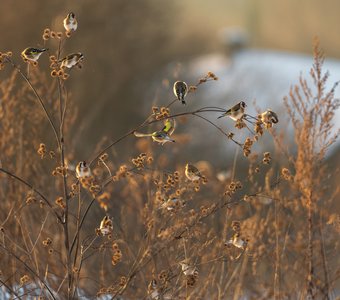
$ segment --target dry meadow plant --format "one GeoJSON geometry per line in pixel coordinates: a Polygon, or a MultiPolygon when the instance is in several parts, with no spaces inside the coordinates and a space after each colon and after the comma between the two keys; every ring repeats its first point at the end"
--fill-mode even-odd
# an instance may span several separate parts
{"type": "Polygon", "coordinates": [[[311,73],[313,88],[301,77],[299,85],[292,88],[285,101],[294,132],[296,144],[287,149],[274,128],[284,116],[268,110],[254,116],[243,113],[234,121],[235,132],[227,131],[216,120],[219,115],[229,113],[223,108],[208,106],[190,111],[190,103],[202,84],[219,79],[211,71],[188,87],[187,107],[174,98],[159,106],[151,106],[151,113],[142,123],[106,145],[95,148],[93,157],[85,161],[75,156],[73,139],[67,134],[75,125],[77,110],[66,83],[77,78],[77,70],[86,60],[78,48],[69,56],[63,54],[68,38],[77,39],[73,29],[58,33],[48,28],[43,31],[43,44],[50,49],[41,54],[41,59],[49,55],[50,71],[42,70],[37,61],[15,62],[11,52],[0,52],[0,69],[5,78],[0,84],[0,196],[2,208],[0,212],[1,232],[0,246],[1,260],[0,281],[3,299],[180,299],[305,299],[331,299],[339,278],[338,253],[339,214],[331,210],[338,192],[332,192],[327,180],[330,175],[325,162],[327,151],[339,134],[332,135],[334,114],[340,102],[334,98],[335,84],[331,90],[326,89],[327,73],[322,73],[323,56],[316,43],[314,51],[314,63],[311,73]],[[191,146],[187,135],[176,131],[189,118],[197,118],[242,152],[247,165],[245,174],[237,170],[240,158],[236,155],[228,173],[213,167],[214,161],[187,162],[181,160],[179,149],[191,146]],[[135,148],[128,148],[130,159],[125,162],[115,155],[114,147],[128,138],[135,139],[135,148]],[[276,146],[272,152],[263,150],[262,135],[271,135],[276,146]],[[206,112],[217,114],[215,120],[206,118],[206,112]],[[244,131],[248,136],[241,141],[239,131],[244,131]],[[168,138],[176,142],[161,145],[168,138]],[[254,150],[260,144],[261,153],[254,150]]]}

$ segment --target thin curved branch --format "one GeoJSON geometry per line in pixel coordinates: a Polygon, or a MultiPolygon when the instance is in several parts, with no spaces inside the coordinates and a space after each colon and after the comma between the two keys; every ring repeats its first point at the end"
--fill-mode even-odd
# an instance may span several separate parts
{"type": "MultiPolygon", "coordinates": [[[[102,150],[97,153],[94,158],[90,160],[89,165],[91,166],[95,160],[99,158],[106,151],[118,143],[134,133],[134,132],[152,124],[155,123],[162,121],[167,118],[176,118],[182,116],[189,115],[193,115],[197,114],[201,112],[225,112],[225,110],[221,108],[215,107],[204,107],[194,111],[186,112],[185,112],[174,114],[158,120],[152,120],[148,122],[148,121],[152,115],[149,116],[145,121],[135,128],[131,130],[122,136],[115,140],[110,144],[102,150]]],[[[214,127],[218,128],[221,132],[221,130],[218,126],[214,124],[214,127]]],[[[173,101],[169,104],[175,103],[175,101],[173,101]]],[[[239,145],[239,143],[233,140],[235,142],[239,145]]],[[[211,124],[213,124],[210,120],[211,124]]],[[[204,119],[204,117],[201,118],[204,119]]],[[[223,131],[222,132],[225,134],[223,131]]]]}
{"type": "Polygon", "coordinates": [[[88,205],[81,220],[79,224],[79,226],[76,233],[74,237],[69,251],[70,251],[71,254],[73,250],[73,248],[74,246],[77,238],[79,234],[80,230],[87,215],[91,207],[95,201],[96,200],[94,197],[88,205]]]}
{"type": "Polygon", "coordinates": [[[243,145],[232,138],[229,137],[228,134],[227,134],[218,126],[214,123],[208,119],[198,114],[194,113],[193,115],[202,119],[209,123],[217,129],[224,135],[229,139],[231,140],[239,146],[242,147],[243,145]]]}
{"type": "Polygon", "coordinates": [[[42,99],[35,88],[32,84],[28,77],[24,74],[21,70],[10,58],[6,57],[6,60],[11,64],[13,68],[17,70],[17,71],[20,75],[26,82],[29,86],[35,95],[41,106],[45,114],[54,133],[58,145],[60,148],[60,141],[59,137],[57,133],[56,127],[42,99]]]}
{"type": "Polygon", "coordinates": [[[0,282],[6,289],[7,287],[7,290],[11,293],[13,294],[11,295],[15,295],[18,299],[22,299],[21,296],[19,296],[9,285],[8,286],[4,280],[3,282],[0,278],[0,282]]]}
{"type": "Polygon", "coordinates": [[[5,247],[1,244],[0,243],[0,247],[4,250],[11,256],[12,256],[17,260],[22,263],[29,272],[35,277],[39,279],[42,284],[47,290],[50,295],[51,295],[52,299],[56,300],[56,299],[53,293],[49,287],[41,277],[28,265],[19,257],[11,251],[5,247]]]}
{"type": "Polygon", "coordinates": [[[2,168],[0,168],[0,172],[1,172],[7,175],[20,182],[28,187],[34,192],[41,197],[43,201],[47,204],[49,208],[51,208],[57,218],[60,222],[62,221],[61,218],[54,209],[53,207],[46,197],[40,192],[36,189],[29,183],[23,179],[12,173],[2,168]]]}

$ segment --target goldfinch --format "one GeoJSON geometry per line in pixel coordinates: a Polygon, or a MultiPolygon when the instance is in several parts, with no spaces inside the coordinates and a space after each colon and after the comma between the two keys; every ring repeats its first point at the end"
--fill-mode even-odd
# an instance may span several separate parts
{"type": "Polygon", "coordinates": [[[229,116],[232,120],[236,121],[240,119],[244,116],[245,108],[247,106],[245,102],[243,100],[232,107],[223,114],[217,118],[221,118],[225,116],[229,116]]]}
{"type": "Polygon", "coordinates": [[[155,300],[159,300],[160,298],[160,293],[159,293],[157,281],[154,279],[152,279],[148,286],[148,294],[149,294],[151,299],[155,300]]]}
{"type": "Polygon", "coordinates": [[[231,239],[225,243],[226,247],[228,245],[232,245],[240,249],[244,250],[247,244],[247,242],[243,239],[241,238],[239,233],[235,233],[231,239]]]}
{"type": "Polygon", "coordinates": [[[76,167],[76,176],[78,179],[83,178],[90,177],[91,175],[91,171],[89,167],[88,167],[86,162],[85,161],[80,161],[76,167]]]}
{"type": "Polygon", "coordinates": [[[60,68],[69,68],[69,69],[77,65],[84,59],[84,55],[83,54],[79,52],[80,53],[74,53],[67,56],[61,60],[61,64],[60,68]]]}
{"type": "Polygon", "coordinates": [[[73,12],[70,12],[63,21],[64,29],[65,27],[66,32],[69,32],[76,31],[78,25],[77,21],[73,12]]]}
{"type": "Polygon", "coordinates": [[[100,232],[103,236],[107,235],[111,233],[113,229],[113,225],[112,220],[108,217],[110,216],[105,216],[102,220],[99,228],[100,232]]]}
{"type": "Polygon", "coordinates": [[[184,99],[186,96],[188,92],[188,86],[185,82],[181,81],[177,81],[174,83],[173,90],[173,91],[177,99],[180,101],[185,105],[186,103],[184,99]]]}
{"type": "Polygon", "coordinates": [[[269,109],[266,110],[266,111],[261,114],[261,121],[265,124],[269,124],[273,123],[275,124],[279,122],[278,117],[276,113],[269,109]]]}
{"type": "Polygon", "coordinates": [[[39,58],[42,53],[48,50],[48,48],[39,49],[37,48],[29,47],[22,51],[21,55],[25,61],[26,60],[36,62],[39,58]]]}
{"type": "Polygon", "coordinates": [[[186,262],[185,261],[183,262],[178,263],[181,265],[182,271],[185,276],[194,275],[196,272],[197,274],[197,268],[195,266],[191,266],[186,262]]]}
{"type": "Polygon", "coordinates": [[[134,134],[137,137],[150,137],[154,140],[153,141],[157,142],[162,145],[163,145],[168,142],[175,142],[175,140],[171,139],[169,135],[166,133],[162,131],[156,131],[152,133],[140,133],[135,131],[134,134]]]}
{"type": "Polygon", "coordinates": [[[177,208],[182,207],[186,204],[180,200],[181,199],[174,197],[172,197],[167,200],[163,202],[160,208],[165,209],[166,209],[170,212],[174,210],[175,210],[176,206],[177,208]]]}
{"type": "Polygon", "coordinates": [[[193,165],[187,163],[185,169],[185,174],[187,178],[191,181],[196,181],[203,177],[197,168],[193,165]]]}

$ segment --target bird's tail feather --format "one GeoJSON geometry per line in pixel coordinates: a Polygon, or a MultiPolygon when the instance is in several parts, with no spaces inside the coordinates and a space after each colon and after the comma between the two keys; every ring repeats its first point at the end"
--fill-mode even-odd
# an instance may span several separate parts
{"type": "Polygon", "coordinates": [[[152,136],[152,133],[142,133],[135,131],[134,134],[136,137],[147,137],[152,136]]]}

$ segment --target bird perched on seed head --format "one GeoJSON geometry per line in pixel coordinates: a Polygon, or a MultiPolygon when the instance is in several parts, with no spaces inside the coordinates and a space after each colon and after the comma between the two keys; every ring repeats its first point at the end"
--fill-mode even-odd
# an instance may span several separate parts
{"type": "Polygon", "coordinates": [[[196,181],[203,177],[199,171],[195,166],[188,163],[187,162],[185,169],[185,174],[187,178],[191,181],[196,181]]]}
{"type": "Polygon", "coordinates": [[[220,116],[218,118],[224,117],[225,116],[229,116],[232,120],[236,121],[242,118],[244,114],[246,105],[247,104],[243,101],[241,101],[229,109],[224,113],[220,116]]]}
{"type": "Polygon", "coordinates": [[[182,201],[178,198],[174,197],[170,197],[170,198],[164,201],[160,207],[160,209],[166,209],[171,212],[171,211],[175,210],[176,207],[181,207],[185,206],[185,202],[182,201]]]}
{"type": "Polygon", "coordinates": [[[63,21],[64,29],[65,27],[66,32],[69,32],[76,31],[78,25],[77,21],[73,12],[70,12],[63,21]]]}
{"type": "Polygon", "coordinates": [[[185,276],[191,275],[195,275],[193,274],[197,273],[197,268],[195,266],[191,266],[186,262],[184,261],[179,263],[181,266],[183,272],[185,276]]]}
{"type": "Polygon", "coordinates": [[[188,92],[188,87],[186,83],[182,81],[177,81],[174,83],[173,90],[175,95],[178,100],[180,101],[185,105],[186,103],[184,99],[188,92]]]}
{"type": "Polygon", "coordinates": [[[232,245],[236,247],[244,250],[247,244],[247,242],[243,239],[241,238],[239,233],[235,233],[231,239],[225,243],[226,247],[228,245],[232,245]]]}
{"type": "Polygon", "coordinates": [[[113,228],[112,220],[106,215],[102,220],[100,224],[100,228],[99,229],[101,234],[105,236],[106,235],[110,234],[112,232],[113,228]]]}
{"type": "Polygon", "coordinates": [[[76,65],[77,65],[84,59],[84,55],[83,54],[79,52],[80,53],[75,53],[68,55],[64,58],[61,60],[61,64],[60,68],[69,68],[69,69],[76,65]]]}
{"type": "Polygon", "coordinates": [[[140,133],[135,131],[134,134],[137,137],[150,137],[154,140],[153,141],[160,143],[162,145],[163,145],[168,142],[175,142],[175,140],[171,139],[171,137],[166,133],[162,131],[156,131],[152,133],[140,133]]]}
{"type": "Polygon", "coordinates": [[[48,50],[48,48],[38,49],[40,48],[27,47],[29,48],[24,49],[21,54],[22,57],[27,60],[36,62],[39,58],[42,53],[48,50]]]}
{"type": "Polygon", "coordinates": [[[276,113],[269,109],[266,110],[266,111],[261,114],[261,121],[266,124],[269,123],[273,123],[275,124],[279,122],[278,117],[276,113]]]}
{"type": "Polygon", "coordinates": [[[76,176],[79,180],[81,178],[90,177],[91,175],[91,171],[89,167],[88,167],[86,162],[84,161],[80,161],[76,167],[76,176]]]}

